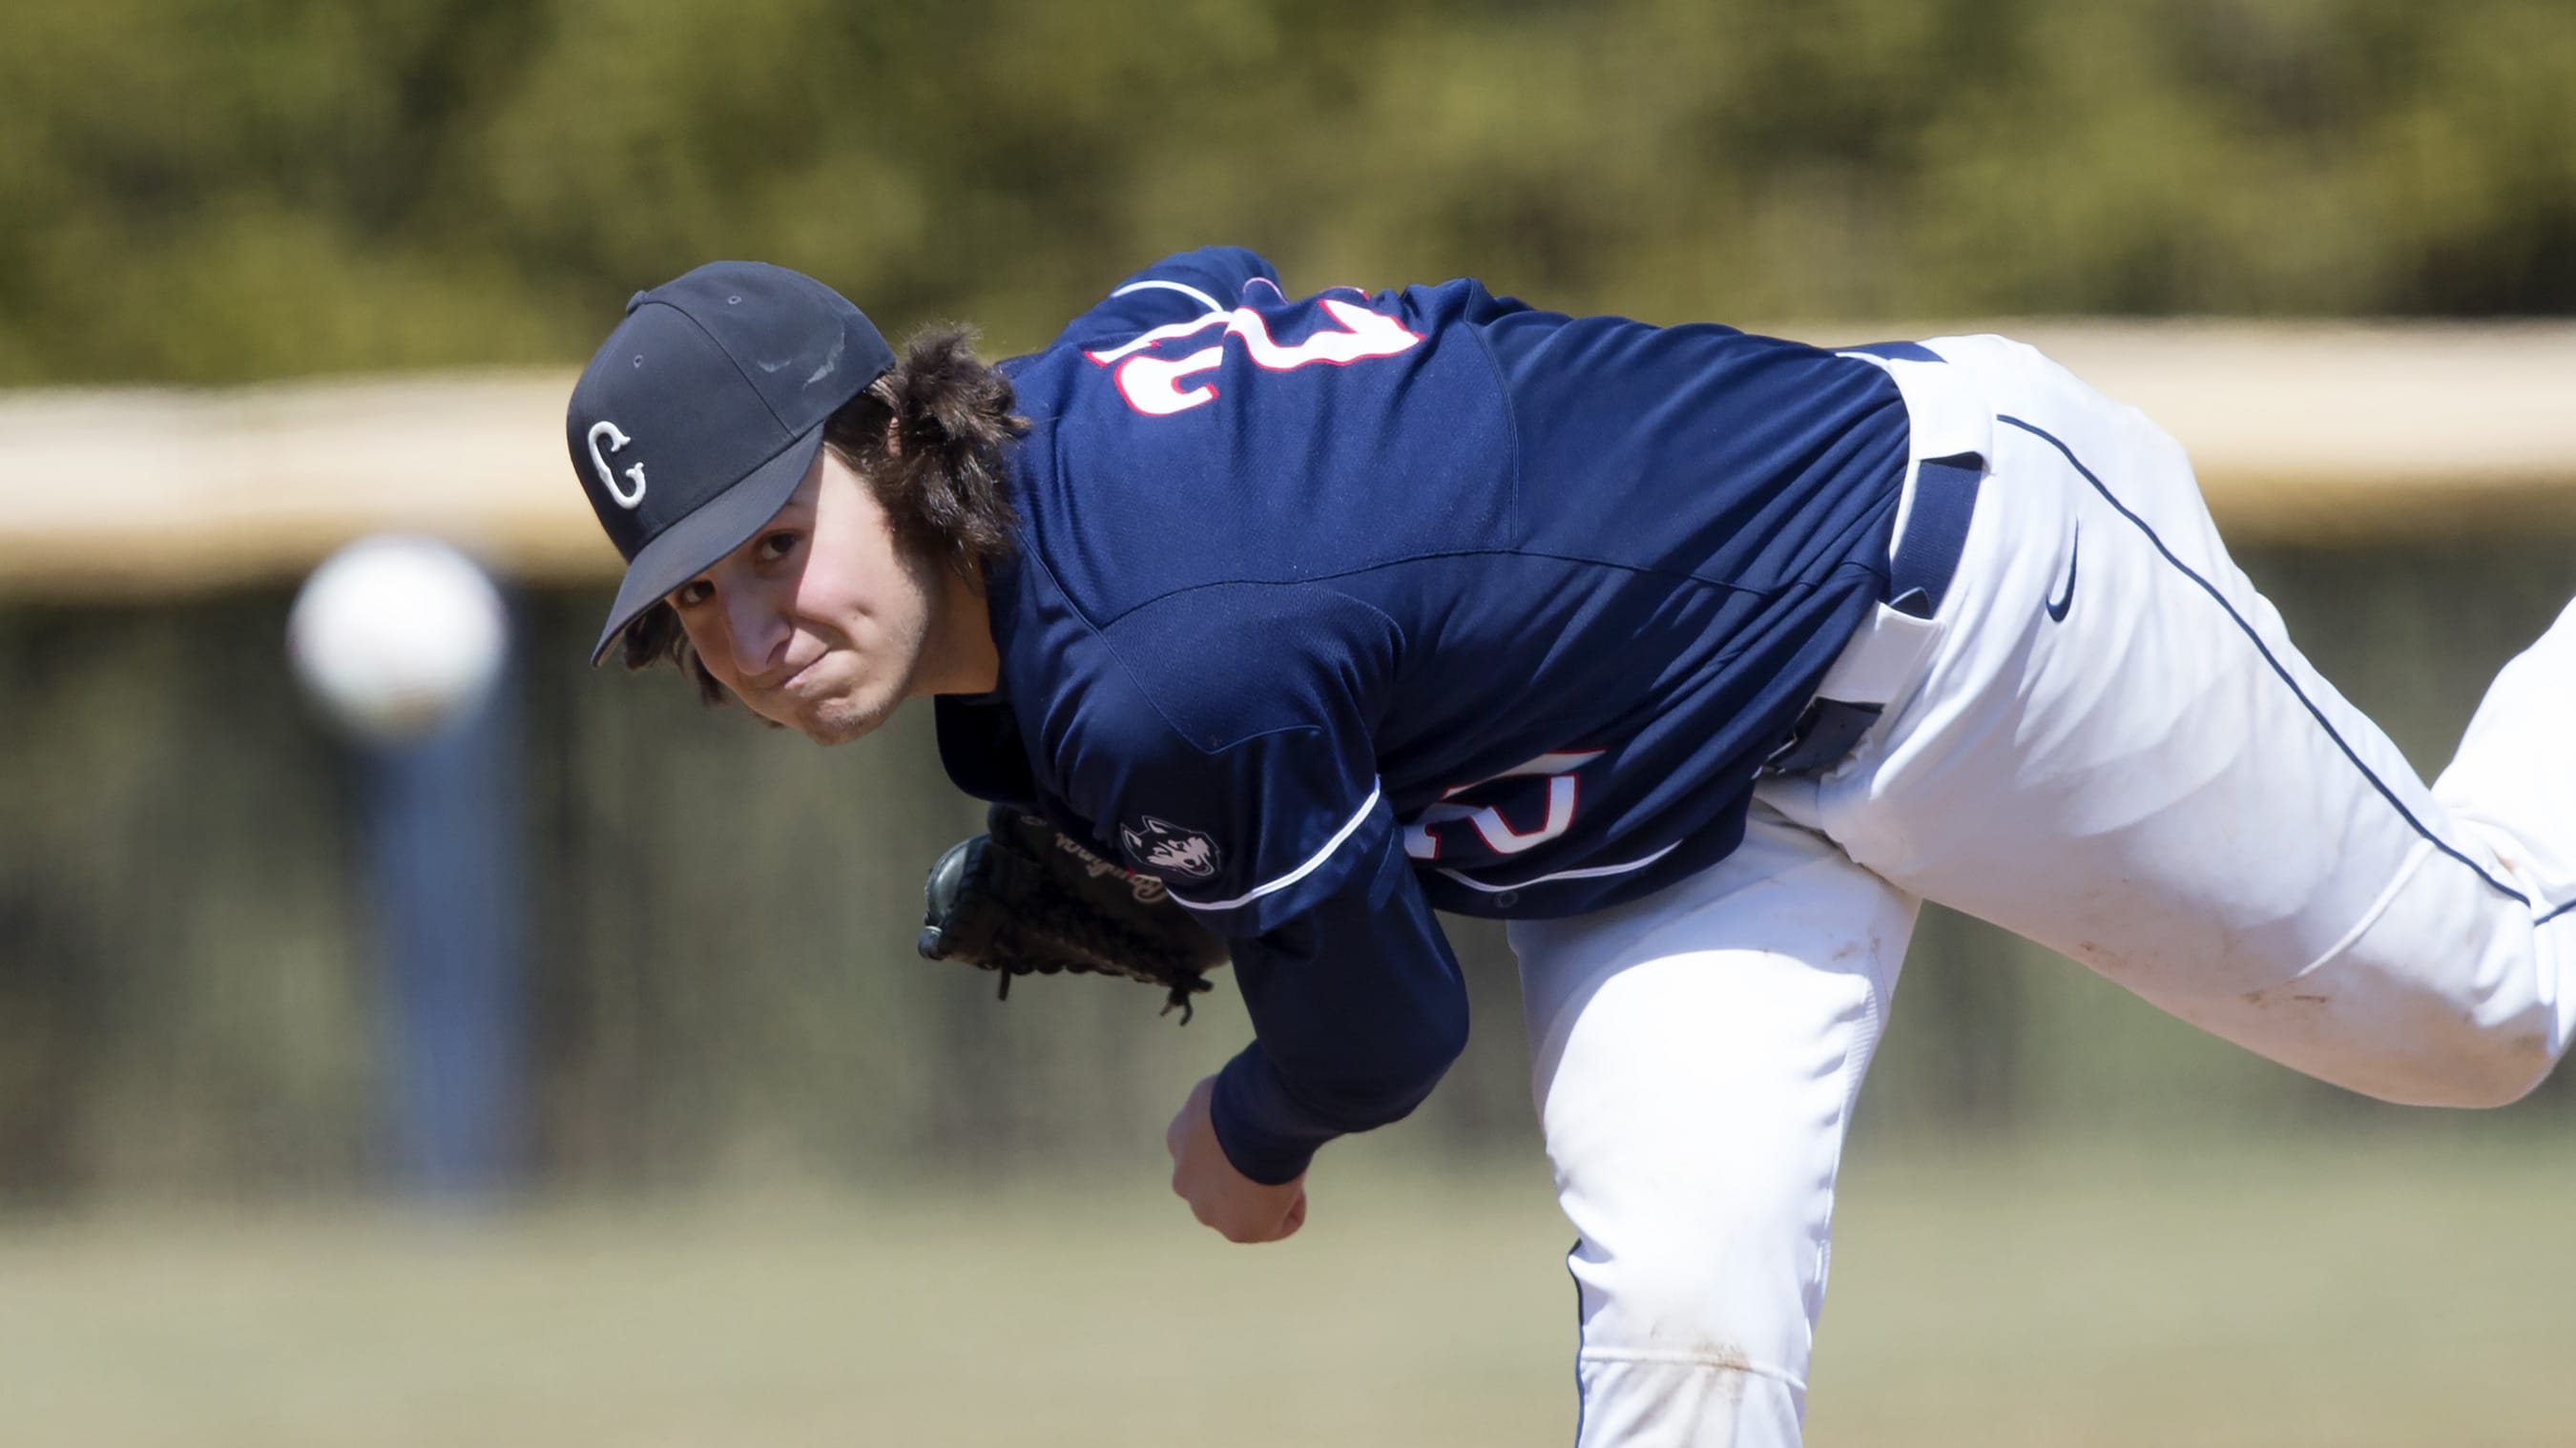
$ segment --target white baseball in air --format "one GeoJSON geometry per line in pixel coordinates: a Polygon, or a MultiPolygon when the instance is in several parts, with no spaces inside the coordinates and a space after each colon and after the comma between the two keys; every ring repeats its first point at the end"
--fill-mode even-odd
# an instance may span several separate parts
{"type": "Polygon", "coordinates": [[[327,715],[351,734],[370,743],[397,743],[420,738],[481,701],[499,675],[508,647],[506,612],[496,587],[477,565],[451,545],[416,535],[379,535],[348,544],[319,565],[298,592],[287,628],[290,659],[298,679],[327,715]]]}

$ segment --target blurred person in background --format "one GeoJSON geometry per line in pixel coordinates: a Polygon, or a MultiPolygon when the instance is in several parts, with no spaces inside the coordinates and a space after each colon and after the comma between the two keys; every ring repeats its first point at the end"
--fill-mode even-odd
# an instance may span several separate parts
{"type": "Polygon", "coordinates": [[[2576,881],[2576,767],[2559,741],[2576,700],[2576,627],[2562,621],[2499,676],[2450,769],[2431,787],[2303,659],[2219,542],[2179,446],[2025,346],[1981,336],[1827,351],[1723,328],[1562,317],[1472,282],[1291,299],[1261,257],[1223,247],[1176,255],[1126,280],[1039,353],[987,367],[957,331],[930,331],[898,355],[855,307],[815,280],[761,264],[714,263],[636,298],[573,392],[567,436],[575,472],[629,569],[593,656],[678,665],[703,693],[830,744],[866,735],[909,698],[934,698],[943,766],[963,791],[1025,811],[1147,875],[1229,942],[1257,1039],[1189,1094],[1169,1130],[1176,1193],[1231,1241],[1275,1241],[1302,1225],[1311,1158],[1331,1138],[1397,1121],[1427,1096],[1466,1038],[1465,992],[1434,910],[1507,919],[1520,962],[1537,1101],[1582,1295],[1582,1444],[1797,1442],[1842,1145],[1921,901],[1944,901],[2067,954],[2176,1016],[2320,1078],[2391,1101],[2485,1107],[2529,1092],[2568,1048],[2576,1003],[2562,982],[2576,881]]]}

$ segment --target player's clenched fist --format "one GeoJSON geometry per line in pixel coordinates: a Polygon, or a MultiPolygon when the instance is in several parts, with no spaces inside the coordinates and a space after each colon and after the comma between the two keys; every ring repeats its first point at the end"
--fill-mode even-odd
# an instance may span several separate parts
{"type": "Polygon", "coordinates": [[[1188,1203],[1196,1219],[1235,1243],[1280,1241],[1298,1231],[1305,1219],[1307,1207],[1302,1175],[1282,1185],[1264,1185],[1240,1174],[1227,1159],[1214,1132],[1209,1110],[1216,1079],[1212,1076],[1199,1081],[1167,1129],[1166,1143],[1173,1160],[1173,1191],[1188,1203]]]}

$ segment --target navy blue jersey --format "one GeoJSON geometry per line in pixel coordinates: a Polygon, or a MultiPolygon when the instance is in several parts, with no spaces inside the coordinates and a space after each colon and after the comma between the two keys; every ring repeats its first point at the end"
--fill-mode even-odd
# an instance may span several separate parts
{"type": "Polygon", "coordinates": [[[1541,917],[1596,910],[1675,883],[1737,847],[1754,778],[1885,583],[1889,535],[1908,456],[1904,404],[1883,370],[1808,347],[1713,326],[1666,327],[1540,312],[1465,280],[1374,295],[1347,289],[1291,301],[1257,255],[1213,248],[1174,257],[1131,279],[1039,353],[1002,364],[1032,425],[1012,464],[1022,523],[1015,560],[988,579],[1001,682],[993,696],[940,700],[942,756],[969,792],[1030,807],[1165,884],[1206,923],[1230,937],[1259,1039],[1220,1077],[1215,1126],[1233,1164],[1260,1181],[1293,1178],[1322,1140],[1400,1117],[1425,1095],[1464,1041],[1464,990],[1430,911],[1541,917]]]}

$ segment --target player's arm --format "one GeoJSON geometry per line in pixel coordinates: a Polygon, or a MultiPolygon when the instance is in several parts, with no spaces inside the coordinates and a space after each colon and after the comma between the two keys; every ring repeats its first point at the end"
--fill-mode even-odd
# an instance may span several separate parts
{"type": "MultiPolygon", "coordinates": [[[[1390,810],[1373,786],[1354,812],[1332,804],[1333,787],[1303,762],[1321,743],[1307,734],[1257,739],[1250,757],[1209,760],[1217,771],[1194,786],[1176,771],[1168,794],[1153,780],[1139,787],[1134,818],[1156,829],[1170,822],[1144,799],[1165,799],[1171,812],[1194,807],[1216,874],[1194,879],[1186,868],[1162,868],[1172,899],[1231,940],[1236,976],[1256,1037],[1190,1099],[1173,1125],[1174,1187],[1202,1222],[1236,1241],[1274,1241],[1303,1221],[1303,1177],[1316,1151],[1337,1136],[1382,1126],[1409,1114],[1427,1096],[1463,1048],[1468,1026],[1465,988],[1453,955],[1413,879],[1390,810]],[[1230,856],[1252,868],[1222,869],[1230,856]]],[[[1129,862],[1155,869],[1150,855],[1129,862]]]]}
{"type": "Polygon", "coordinates": [[[1238,974],[1259,1035],[1218,1074],[1195,1087],[1167,1132],[1175,1189],[1199,1221],[1236,1242],[1277,1241],[1301,1228],[1307,1211],[1304,1177],[1313,1152],[1335,1136],[1397,1120],[1427,1096],[1463,1046],[1467,1028],[1466,998],[1454,961],[1399,855],[1306,914],[1235,949],[1238,974]]]}
{"type": "Polygon", "coordinates": [[[1091,347],[1121,344],[1159,326],[1182,324],[1236,308],[1246,300],[1246,288],[1255,288],[1263,300],[1275,299],[1279,290],[1275,268],[1257,253],[1238,247],[1210,247],[1173,254],[1125,278],[1098,304],[1073,320],[1058,337],[1056,345],[1091,347]]]}
{"type": "Polygon", "coordinates": [[[1183,1162],[1179,1180],[1218,1163],[1245,1188],[1290,1185],[1326,1140],[1400,1119],[1424,1098],[1463,1046],[1466,997],[1455,961],[1410,872],[1390,804],[1382,797],[1363,702],[1398,650],[1381,614],[1318,594],[1305,595],[1296,626],[1282,624],[1273,590],[1246,600],[1204,590],[1132,614],[1118,628],[1166,686],[1150,696],[1130,669],[1102,670],[1070,713],[1080,724],[1046,744],[1074,804],[1134,868],[1162,879],[1175,902],[1229,941],[1257,1036],[1197,1102],[1222,1162],[1183,1162]],[[1261,670],[1245,676],[1231,630],[1210,625],[1257,603],[1265,620],[1261,670]]]}
{"type": "MultiPolygon", "coordinates": [[[[1371,801],[1362,823],[1335,851],[1338,883],[1286,919],[1232,945],[1236,976],[1257,1034],[1219,1073],[1194,1089],[1166,1136],[1173,1159],[1173,1186],[1201,1222],[1238,1243],[1277,1240],[1299,1229],[1306,1213],[1304,1178],[1315,1152],[1335,1137],[1386,1125],[1412,1112],[1463,1050],[1468,1028],[1467,995],[1453,955],[1412,876],[1383,801],[1371,801]]],[[[1209,898],[1176,897],[1205,918],[1223,919],[1233,911],[1209,898]]]]}
{"type": "Polygon", "coordinates": [[[1317,1149],[1336,1137],[1399,1121],[1421,1103],[1463,1049],[1468,1031],[1467,997],[1455,958],[1407,865],[1389,820],[1345,884],[1299,916],[1233,948],[1238,981],[1257,1036],[1218,1073],[1210,1106],[1212,1130],[1232,1167],[1254,1182],[1278,1185],[1303,1175],[1317,1149]]]}

